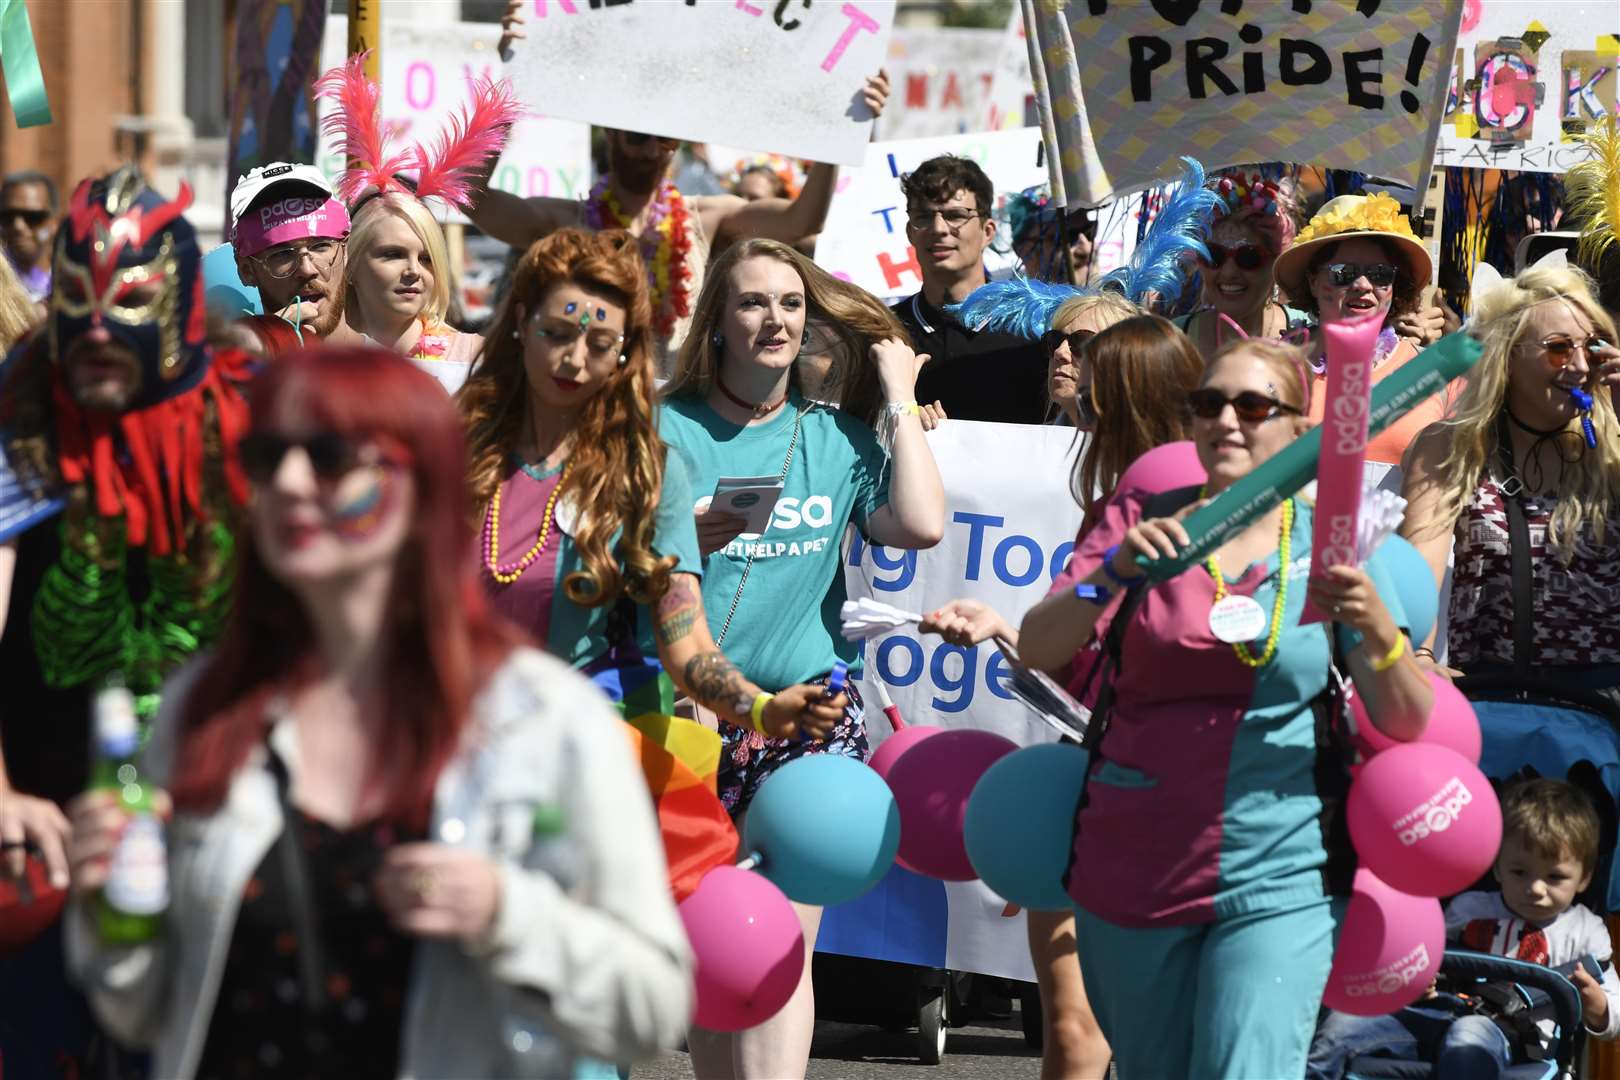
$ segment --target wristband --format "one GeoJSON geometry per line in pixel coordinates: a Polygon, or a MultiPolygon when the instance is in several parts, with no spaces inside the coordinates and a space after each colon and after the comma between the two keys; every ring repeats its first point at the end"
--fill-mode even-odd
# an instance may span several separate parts
{"type": "Polygon", "coordinates": [[[1125,589],[1136,588],[1146,581],[1146,574],[1129,579],[1122,577],[1114,568],[1113,561],[1120,549],[1120,544],[1114,544],[1103,553],[1101,565],[1106,577],[1116,585],[1125,589]]]}
{"type": "Polygon", "coordinates": [[[1112,596],[1111,592],[1107,587],[1081,582],[1075,585],[1073,590],[1076,597],[1100,607],[1108,604],[1112,596]]]}
{"type": "Polygon", "coordinates": [[[897,417],[903,415],[918,415],[921,411],[919,403],[915,400],[904,402],[890,402],[885,405],[885,412],[897,417]]]}
{"type": "Polygon", "coordinates": [[[762,691],[756,695],[749,712],[750,719],[755,730],[762,735],[767,735],[762,724],[762,717],[765,706],[774,698],[773,694],[762,691]]]}
{"type": "Polygon", "coordinates": [[[1407,647],[1407,639],[1405,634],[1398,632],[1396,643],[1383,658],[1372,662],[1372,670],[1376,673],[1382,673],[1387,671],[1395,665],[1405,652],[1407,647]]]}

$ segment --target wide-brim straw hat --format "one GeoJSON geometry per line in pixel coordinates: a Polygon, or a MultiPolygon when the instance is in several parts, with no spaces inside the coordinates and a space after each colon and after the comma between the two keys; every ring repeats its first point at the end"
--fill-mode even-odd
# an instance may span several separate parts
{"type": "Polygon", "coordinates": [[[1433,262],[1427,250],[1413,232],[1408,218],[1396,200],[1383,192],[1372,195],[1343,195],[1328,201],[1297,235],[1292,245],[1278,256],[1274,265],[1275,281],[1296,301],[1307,293],[1306,271],[1316,252],[1323,246],[1358,237],[1382,238],[1396,250],[1405,271],[1414,280],[1418,290],[1428,285],[1433,277],[1433,262]]]}

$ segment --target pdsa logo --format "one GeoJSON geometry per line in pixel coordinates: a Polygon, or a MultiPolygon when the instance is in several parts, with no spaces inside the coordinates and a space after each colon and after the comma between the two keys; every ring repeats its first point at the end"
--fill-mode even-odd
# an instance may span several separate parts
{"type": "Polygon", "coordinates": [[[1411,846],[1432,834],[1443,832],[1459,820],[1462,810],[1472,802],[1472,794],[1459,778],[1453,777],[1445,783],[1432,795],[1392,824],[1403,846],[1411,846]]]}
{"type": "Polygon", "coordinates": [[[1368,973],[1354,977],[1345,984],[1345,995],[1352,997],[1372,997],[1392,994],[1427,974],[1431,966],[1430,958],[1425,944],[1420,943],[1407,954],[1390,964],[1368,973]]]}

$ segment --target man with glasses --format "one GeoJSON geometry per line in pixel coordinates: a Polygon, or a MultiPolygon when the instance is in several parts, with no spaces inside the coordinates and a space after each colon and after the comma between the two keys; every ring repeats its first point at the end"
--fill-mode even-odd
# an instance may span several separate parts
{"type": "Polygon", "coordinates": [[[11,173],[0,180],[0,242],[30,297],[35,303],[43,303],[50,291],[51,281],[50,259],[56,228],[55,221],[58,210],[58,195],[55,183],[41,171],[27,170],[11,173]]]}
{"type": "Polygon", "coordinates": [[[924,283],[921,291],[891,307],[910,333],[918,353],[930,356],[917,379],[918,401],[938,404],[947,416],[971,420],[1040,424],[1048,412],[1046,359],[1040,346],[1006,333],[968,329],[943,308],[959,303],[987,281],[983,256],[996,232],[992,183],[975,161],[950,155],[930,159],[900,179],[907,210],[906,232],[924,283]]]}
{"type": "MultiPolygon", "coordinates": [[[[239,179],[231,195],[232,239],[240,281],[259,290],[266,316],[279,317],[296,332],[284,336],[290,344],[310,335],[325,340],[341,327],[344,301],[345,242],[350,228],[349,214],[320,170],[311,165],[278,162],[251,170],[239,179]]],[[[260,338],[269,338],[259,326],[260,338]]],[[[269,321],[261,318],[249,324],[269,321]]]]}

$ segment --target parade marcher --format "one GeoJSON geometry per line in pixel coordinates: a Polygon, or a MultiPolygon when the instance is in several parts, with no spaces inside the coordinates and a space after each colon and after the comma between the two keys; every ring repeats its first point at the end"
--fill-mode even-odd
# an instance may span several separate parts
{"type": "MultiPolygon", "coordinates": [[[[1346,651],[1349,674],[1379,729],[1400,740],[1421,734],[1434,694],[1406,646],[1397,602],[1380,596],[1366,570],[1341,565],[1307,584],[1302,556],[1310,547],[1312,506],[1296,497],[1251,521],[1200,565],[1149,587],[1135,559],[1171,556],[1190,540],[1181,523],[1200,492],[1188,488],[1182,510],[1150,517],[1135,500],[1114,501],[1074,555],[1069,574],[1076,584],[1039,602],[1022,620],[1020,647],[1026,664],[1061,668],[1097,630],[1119,651],[1101,676],[1111,680],[1112,705],[1094,712],[1095,745],[1077,824],[1068,888],[1076,903],[1077,942],[1088,994],[1123,1080],[1166,1075],[1236,1078],[1301,1074],[1333,954],[1332,893],[1348,894],[1350,862],[1331,859],[1324,813],[1337,792],[1318,788],[1319,736],[1313,701],[1329,687],[1330,636],[1323,626],[1298,623],[1306,596],[1362,638],[1346,651]],[[1227,596],[1258,617],[1234,629],[1207,616],[1227,596]]],[[[1204,494],[1214,496],[1283,449],[1308,428],[1304,358],[1299,350],[1265,341],[1239,341],[1215,357],[1189,401],[1197,453],[1209,477],[1204,494]]]]}
{"type": "Polygon", "coordinates": [[[34,303],[43,304],[49,294],[51,285],[51,265],[59,208],[56,184],[47,174],[36,170],[23,170],[6,175],[0,182],[0,242],[4,247],[7,259],[34,303]]]}
{"type": "Polygon", "coordinates": [[[1090,400],[1089,393],[1093,372],[1085,356],[1085,346],[1095,336],[1112,325],[1141,314],[1141,309],[1116,291],[1075,296],[1062,302],[1053,312],[1051,328],[1040,339],[1047,356],[1048,394],[1057,413],[1051,422],[1089,432],[1094,428],[1096,419],[1095,403],[1090,400]]]}
{"type": "Polygon", "coordinates": [[[0,260],[0,353],[9,353],[12,348],[42,322],[44,306],[35,301],[7,260],[0,260]]]}
{"type": "Polygon", "coordinates": [[[239,178],[231,193],[231,242],[241,283],[257,289],[265,313],[237,320],[254,332],[270,356],[342,334],[346,237],[350,231],[350,215],[323,173],[312,165],[276,162],[253,169],[239,178]]]}
{"type": "Polygon", "coordinates": [[[483,77],[470,80],[471,101],[429,151],[420,141],[403,153],[391,154],[381,112],[381,90],[364,72],[365,52],[326,73],[316,84],[316,96],[331,103],[331,111],[321,123],[354,165],[339,179],[338,192],[350,204],[353,221],[344,276],[346,324],[359,338],[398,352],[429,373],[453,394],[463,383],[483,338],[456,330],[443,322],[450,305],[450,268],[443,231],[423,200],[435,197],[463,209],[471,205],[470,180],[475,171],[498,159],[513,121],[523,113],[508,84],[483,77]],[[409,184],[398,176],[404,168],[416,170],[409,184]]]}
{"type": "MultiPolygon", "coordinates": [[[[639,240],[651,291],[659,373],[667,375],[687,334],[695,300],[702,291],[712,250],[718,253],[742,238],[766,238],[792,244],[822,231],[837,180],[837,167],[820,162],[811,167],[795,199],[769,198],[747,201],[736,194],[684,197],[668,176],[681,140],[613,129],[605,131],[609,171],[599,178],[584,201],[548,197],[522,198],[490,187],[486,168],[468,216],[479,229],[521,251],[548,233],[567,226],[627,230],[639,240]]],[[[886,72],[868,78],[862,99],[875,118],[881,115],[890,91],[886,72]]],[[[502,48],[524,37],[521,0],[508,0],[502,48]]]]}
{"type": "MultiPolygon", "coordinates": [[[[1,872],[21,875],[26,844],[39,852],[55,885],[66,885],[65,820],[57,808],[83,789],[90,769],[90,695],[113,677],[133,690],[143,715],[153,712],[162,678],[218,632],[231,596],[235,522],[248,493],[235,448],[247,421],[244,355],[212,350],[205,340],[200,258],[194,230],[182,215],[190,202],[189,188],[170,201],[149,189],[133,167],[79,185],[59,233],[48,325],[11,354],[0,395],[0,603],[8,604],[0,646],[0,682],[7,688],[0,712],[0,816],[1,872]]],[[[84,1006],[67,990],[55,928],[17,955],[0,962],[0,1050],[8,1070],[29,1076],[82,1057],[88,1032],[71,1027],[84,1006]]]]}
{"type": "MultiPolygon", "coordinates": [[[[665,405],[661,434],[687,463],[695,493],[709,493],[726,476],[780,476],[784,485],[764,536],[739,536],[742,521],[712,512],[698,517],[699,548],[704,552],[705,612],[718,644],[746,676],[768,690],[810,682],[825,684],[835,664],[847,664],[851,674],[846,711],[827,740],[810,744],[766,737],[762,731],[726,730],[719,776],[720,795],[735,817],[743,814],[760,784],[778,768],[808,752],[864,757],[867,745],[860,699],[854,688],[860,662],[855,646],[840,635],[839,609],[845,597],[841,540],[851,523],[874,543],[903,548],[931,547],[943,534],[945,496],[917,414],[914,386],[919,363],[888,309],[860,290],[836,280],[781,242],[749,239],[725,251],[705,287],[665,405]],[[795,383],[796,355],[810,336],[814,332],[835,335],[861,364],[845,381],[841,410],[805,401],[795,383]]],[[[792,1000],[769,1022],[734,1036],[694,1030],[690,1036],[695,1070],[702,1076],[799,1076],[805,1071],[815,1017],[808,964],[792,1000]]],[[[809,954],[821,909],[797,904],[809,954]]]]}
{"type": "MultiPolygon", "coordinates": [[[[507,305],[495,321],[477,371],[457,399],[471,433],[471,490],[484,530],[475,554],[481,582],[494,609],[531,633],[548,651],[588,673],[601,664],[655,653],[677,688],[735,728],[751,730],[750,710],[761,693],[713,644],[704,612],[692,490],[685,465],[659,438],[653,383],[651,309],[635,239],[625,232],[564,229],[536,242],[518,263],[507,305]]],[[[775,738],[824,737],[843,716],[843,699],[826,700],[821,686],[795,685],[769,699],[758,720],[775,738]]]]}
{"type": "Polygon", "coordinates": [[[987,281],[983,259],[996,232],[993,185],[978,164],[967,158],[945,155],[927,160],[899,180],[906,204],[906,236],[914,251],[923,284],[920,291],[895,303],[892,307],[918,351],[930,357],[917,381],[919,400],[941,407],[946,415],[965,420],[1018,423],[1043,423],[1047,412],[1045,357],[1033,342],[996,329],[972,328],[944,308],[961,302],[987,281]]]}
{"type": "Polygon", "coordinates": [[[171,682],[141,768],[172,799],[169,911],[156,939],[111,945],[96,934],[90,902],[107,879],[109,854],[129,811],[108,791],[88,792],[73,803],[73,900],[67,912],[69,958],[104,1024],[131,1044],[152,1047],[154,1075],[181,1078],[259,1073],[432,1076],[569,1076],[578,1053],[615,1061],[643,1059],[676,1041],[691,1006],[689,950],[665,880],[653,815],[626,741],[602,737],[616,719],[589,682],[530,648],[488,610],[463,554],[474,540],[465,505],[461,421],[432,378],[374,347],[330,347],[285,357],[255,386],[253,424],[241,447],[255,490],[242,560],[240,604],[218,647],[171,682]]]}

